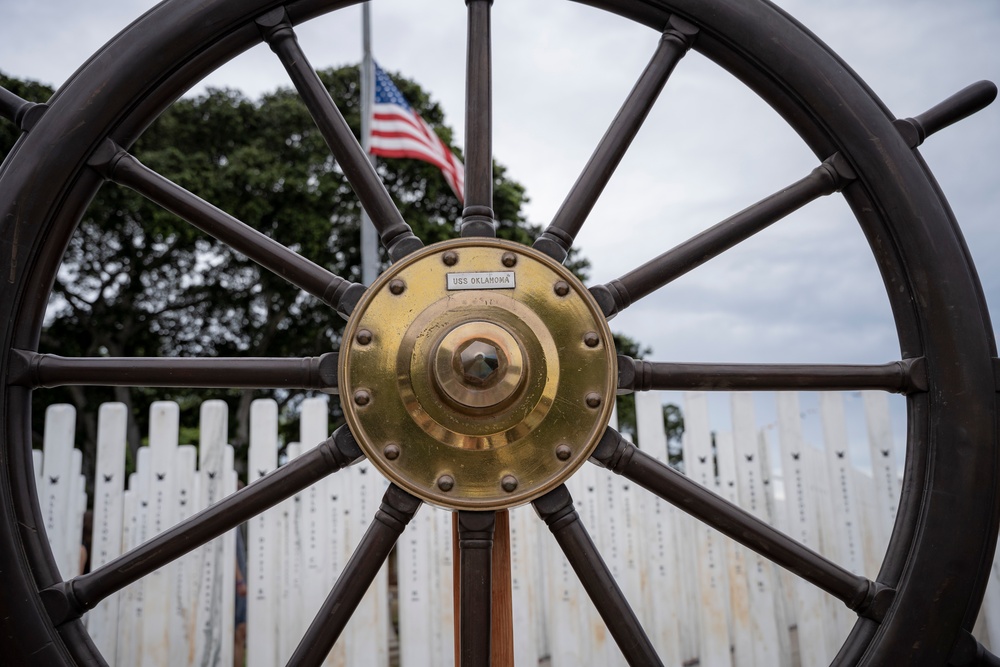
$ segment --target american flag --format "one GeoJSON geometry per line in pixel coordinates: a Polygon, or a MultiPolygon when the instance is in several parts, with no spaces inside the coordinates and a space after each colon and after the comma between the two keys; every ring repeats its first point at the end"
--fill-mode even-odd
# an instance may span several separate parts
{"type": "Polygon", "coordinates": [[[371,129],[370,152],[374,155],[397,158],[403,157],[419,159],[437,166],[442,172],[447,182],[460,201],[464,202],[464,166],[428,124],[415,112],[385,72],[376,63],[375,68],[375,96],[371,129]]]}

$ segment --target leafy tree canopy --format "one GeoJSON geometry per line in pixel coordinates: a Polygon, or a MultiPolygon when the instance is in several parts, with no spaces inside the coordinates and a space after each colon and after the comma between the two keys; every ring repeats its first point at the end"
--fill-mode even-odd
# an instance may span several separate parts
{"type": "MultiPolygon", "coordinates": [[[[72,356],[314,356],[337,349],[344,322],[327,306],[131,191],[109,183],[100,190],[72,239],[53,290],[41,343],[42,351],[72,356]]],[[[214,90],[173,104],[130,149],[143,163],[235,217],[345,278],[359,281],[359,203],[296,92],[283,87],[254,100],[235,90],[214,90]]],[[[200,391],[72,387],[36,392],[36,426],[47,404],[64,401],[77,405],[87,468],[92,467],[98,404],[119,399],[131,408],[130,452],[133,456],[146,427],[149,402],[168,398],[181,403],[184,432],[195,433],[198,402],[217,397],[231,403],[231,438],[240,460],[246,445],[250,400],[272,395],[287,414],[303,397],[301,393],[265,391],[200,391]]],[[[425,244],[455,237],[462,207],[435,166],[411,159],[379,159],[378,172],[405,219],[425,244]]],[[[509,177],[503,165],[494,164],[494,206],[500,237],[528,244],[541,230],[526,219],[523,209],[528,200],[523,186],[509,177]]],[[[323,70],[320,76],[356,134],[360,125],[359,75],[357,66],[323,70]]],[[[392,78],[413,107],[451,145],[453,138],[441,108],[417,83],[396,75],[392,78]]],[[[0,75],[0,85],[28,100],[45,101],[53,91],[44,85],[0,75]]],[[[19,134],[11,123],[0,123],[0,156],[8,152],[19,134]]],[[[588,263],[574,253],[567,265],[584,278],[588,263]]],[[[286,420],[284,442],[297,440],[297,421],[286,420]]],[[[339,417],[339,405],[333,396],[334,419],[339,417]]]]}

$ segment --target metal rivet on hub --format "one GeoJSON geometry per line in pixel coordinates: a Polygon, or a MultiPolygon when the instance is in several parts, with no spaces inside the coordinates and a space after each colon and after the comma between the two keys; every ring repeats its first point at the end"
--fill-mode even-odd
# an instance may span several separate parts
{"type": "Polygon", "coordinates": [[[505,475],[501,481],[501,486],[505,492],[513,492],[517,488],[518,484],[518,480],[512,475],[505,475]]]}
{"type": "Polygon", "coordinates": [[[370,403],[371,399],[371,395],[368,391],[363,389],[358,389],[360,390],[355,391],[353,398],[356,405],[360,406],[364,406],[370,403]]]}
{"type": "Polygon", "coordinates": [[[570,288],[568,284],[564,281],[557,281],[554,286],[554,290],[557,295],[561,297],[568,295],[570,288]]]}
{"type": "Polygon", "coordinates": [[[511,252],[505,252],[502,256],[501,261],[504,266],[509,268],[515,266],[517,262],[517,258],[515,254],[511,252]]]}
{"type": "Polygon", "coordinates": [[[403,293],[406,287],[405,282],[399,279],[395,279],[389,282],[389,291],[394,295],[398,295],[403,293]]]}
{"type": "Polygon", "coordinates": [[[456,252],[452,251],[447,251],[442,255],[442,259],[443,263],[447,266],[454,266],[458,261],[458,256],[456,252]]]}
{"type": "Polygon", "coordinates": [[[602,399],[600,395],[592,392],[586,395],[585,401],[588,407],[592,408],[596,408],[601,405],[602,399]]]}
{"type": "Polygon", "coordinates": [[[358,344],[362,345],[366,345],[370,344],[373,338],[372,332],[366,329],[362,329],[357,332],[356,336],[356,340],[358,344]]]}
{"type": "Polygon", "coordinates": [[[454,487],[455,481],[453,477],[449,475],[443,475],[438,478],[437,483],[439,489],[446,492],[451,490],[454,487]]]}
{"type": "Polygon", "coordinates": [[[397,444],[391,443],[385,446],[383,453],[386,459],[391,460],[395,460],[399,457],[400,453],[400,448],[397,444]]]}
{"type": "Polygon", "coordinates": [[[595,332],[589,332],[585,334],[583,339],[586,346],[592,348],[597,347],[600,342],[600,336],[595,332]]]}
{"type": "Polygon", "coordinates": [[[572,453],[571,447],[565,444],[561,444],[556,447],[555,453],[558,459],[564,461],[569,459],[572,453]]]}

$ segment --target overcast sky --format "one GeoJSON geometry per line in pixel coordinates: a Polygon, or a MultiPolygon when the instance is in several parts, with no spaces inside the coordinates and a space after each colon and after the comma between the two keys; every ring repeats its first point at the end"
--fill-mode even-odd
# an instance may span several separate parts
{"type": "MultiPolygon", "coordinates": [[[[687,361],[885,362],[900,357],[884,292],[870,253],[844,202],[835,195],[811,206],[637,304],[611,323],[654,349],[653,359],[687,361]]],[[[604,282],[805,175],[817,160],[765,104],[700,55],[692,53],[679,65],[654,110],[577,240],[592,264],[593,282],[604,282]]],[[[532,0],[497,0],[494,5],[494,154],[530,195],[529,217],[547,224],[655,47],[657,34],[581,5],[532,0]]],[[[1000,81],[1000,3],[995,0],[848,0],[790,0],[778,3],[816,33],[854,68],[897,116],[912,116],[980,78],[1000,81]]],[[[0,1],[0,71],[58,86],[94,50],[154,3],[143,0],[37,0],[29,2],[0,1]]],[[[1000,104],[928,140],[921,151],[950,199],[974,255],[995,318],[1000,317],[1000,168],[1000,104]]],[[[384,68],[414,78],[442,102],[449,123],[463,136],[465,5],[458,0],[374,2],[374,55],[384,68]]],[[[300,28],[300,37],[314,66],[325,67],[357,62],[360,57],[360,10],[354,7],[300,28]]],[[[289,83],[271,52],[258,47],[211,77],[208,85],[231,85],[253,95],[289,83]]]]}

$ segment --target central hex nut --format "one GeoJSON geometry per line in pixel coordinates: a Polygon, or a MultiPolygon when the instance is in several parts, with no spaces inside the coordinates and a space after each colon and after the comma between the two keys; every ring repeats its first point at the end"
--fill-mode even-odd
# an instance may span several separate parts
{"type": "Polygon", "coordinates": [[[493,343],[481,340],[475,340],[461,347],[456,359],[460,365],[463,376],[462,380],[470,386],[485,386],[502,373],[500,367],[502,354],[493,343]]]}
{"type": "Polygon", "coordinates": [[[505,403],[521,386],[524,373],[523,353],[520,345],[511,333],[497,324],[483,321],[474,321],[461,324],[450,330],[437,345],[432,365],[435,383],[445,397],[462,407],[479,409],[492,408],[501,409],[505,403]]]}

